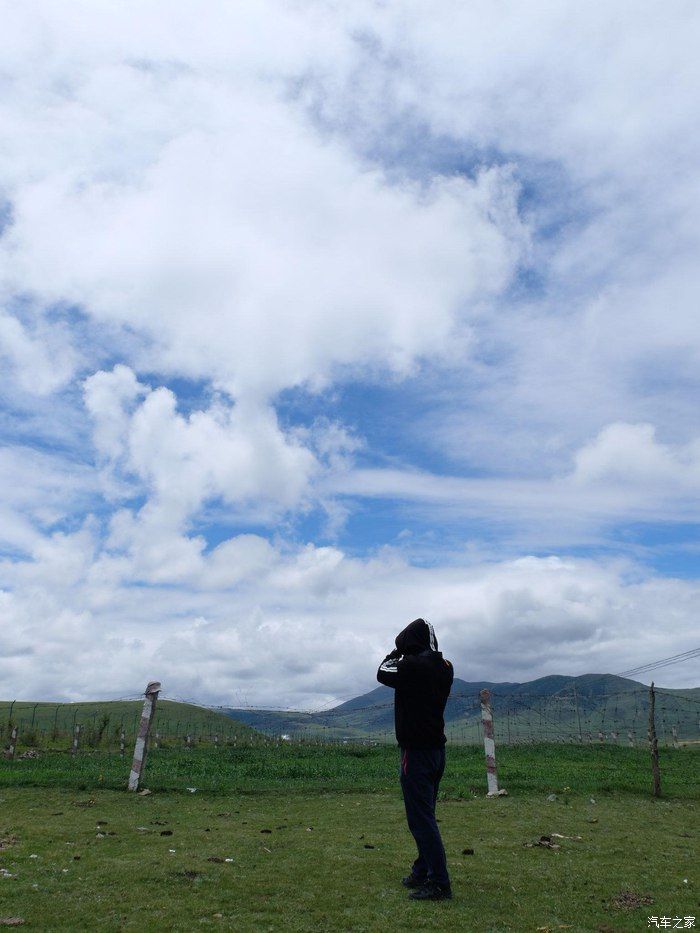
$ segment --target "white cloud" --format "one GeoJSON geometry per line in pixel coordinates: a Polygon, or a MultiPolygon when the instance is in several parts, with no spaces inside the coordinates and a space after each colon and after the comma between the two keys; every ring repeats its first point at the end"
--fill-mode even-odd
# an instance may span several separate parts
{"type": "MultiPolygon", "coordinates": [[[[233,539],[202,560],[198,586],[144,588],[123,585],[109,573],[110,556],[93,557],[94,542],[86,531],[38,550],[34,564],[0,566],[4,586],[25,585],[4,597],[6,651],[1,662],[6,692],[28,697],[40,689],[56,698],[89,698],[97,693],[117,695],[137,693],[150,677],[162,679],[167,693],[194,696],[203,701],[236,702],[244,693],[252,704],[317,704],[374,687],[375,669],[399,629],[420,613],[432,619],[445,654],[454,660],[457,675],[465,679],[525,680],[552,672],[579,673],[613,671],[686,649],[695,627],[700,595],[696,582],[630,577],[630,568],[587,561],[533,558],[468,566],[415,568],[391,551],[363,561],[334,548],[277,549],[253,535],[233,539]],[[672,605],[673,632],[658,626],[672,605]]],[[[696,670],[670,670],[658,679],[668,686],[691,682],[696,670]]],[[[130,579],[130,568],[123,567],[125,581],[130,579]]]]}
{"type": "Polygon", "coordinates": [[[607,426],[592,440],[574,453],[573,468],[558,476],[549,475],[539,478],[507,477],[466,477],[395,468],[351,468],[324,478],[322,486],[331,494],[403,500],[446,510],[454,516],[467,515],[504,519],[516,524],[546,519],[552,526],[555,542],[557,529],[574,521],[587,522],[589,526],[635,519],[697,521],[700,517],[700,441],[696,439],[686,445],[664,445],[655,440],[655,429],[652,425],[617,423],[607,426]]]}
{"type": "Polygon", "coordinates": [[[42,541],[46,530],[91,506],[97,491],[97,485],[91,471],[82,464],[53,453],[43,452],[16,445],[17,446],[0,448],[0,544],[12,551],[29,552],[42,541]]]}
{"type": "Polygon", "coordinates": [[[437,10],[415,5],[381,8],[365,15],[365,57],[328,90],[325,73],[307,87],[308,99],[338,135],[351,138],[359,151],[376,153],[398,171],[428,173],[445,164],[468,172],[493,157],[511,161],[526,190],[521,212],[536,232],[526,263],[536,287],[491,307],[474,328],[471,356],[446,378],[436,378],[434,403],[426,418],[412,426],[417,437],[430,430],[440,448],[460,466],[533,476],[560,470],[575,449],[611,421],[646,421],[662,426],[679,443],[694,431],[700,345],[697,311],[700,284],[695,259],[700,245],[698,164],[699,136],[692,116],[700,66],[694,50],[700,36],[700,15],[684,2],[640,8],[622,0],[610,4],[542,3],[532,6],[448,3],[437,10]]]}
{"type": "MultiPolygon", "coordinates": [[[[78,42],[71,17],[63,21],[42,7],[47,49],[29,72],[17,63],[17,91],[8,104],[12,146],[3,167],[11,176],[12,221],[0,242],[0,278],[9,292],[29,293],[47,304],[60,301],[78,305],[97,323],[133,329],[144,338],[131,363],[139,368],[209,379],[235,394],[269,395],[287,386],[330,379],[339,367],[378,366],[405,372],[419,356],[444,353],[464,309],[505,285],[527,237],[514,207],[517,187],[508,169],[485,167],[474,180],[437,177],[425,186],[388,180],[380,169],[360,162],[341,142],[323,137],[281,93],[301,63],[296,55],[276,60],[271,48],[260,49],[258,61],[221,69],[214,35],[216,13],[206,31],[212,42],[208,61],[197,44],[177,43],[177,67],[158,67],[171,51],[169,37],[151,37],[147,68],[139,64],[142,40],[106,31],[113,14],[87,16],[78,42]],[[38,156],[33,151],[39,133],[52,140],[38,156]],[[259,69],[270,69],[277,81],[260,81],[259,69]]],[[[217,11],[238,48],[264,23],[243,12],[236,16],[217,11]]],[[[300,30],[314,30],[317,22],[298,16],[300,30]]]]}
{"type": "Polygon", "coordinates": [[[536,9],[486,3],[429,5],[211,4],[205,18],[190,0],[145,6],[134,2],[60,5],[31,0],[3,6],[4,93],[0,108],[7,144],[0,155],[0,326],[10,441],[40,425],[39,451],[17,446],[0,451],[2,536],[14,559],[0,565],[4,619],[0,663],[5,689],[38,696],[93,697],[97,688],[131,694],[152,676],[201,699],[231,698],[242,683],[257,702],[320,700],[373,686],[373,659],[412,616],[431,615],[463,677],[528,678],[542,672],[619,669],[687,647],[699,601],[696,584],[593,561],[504,557],[495,543],[487,561],[461,541],[444,566],[417,567],[395,550],[351,558],[342,548],[292,544],[283,521],[317,505],[326,510],[329,534],[340,533],[356,498],[398,500],[422,511],[434,528],[433,563],[444,526],[464,518],[518,530],[524,553],[541,543],[596,544],[610,522],[698,520],[697,368],[697,164],[698,11],[681,2],[664,6],[539,4],[536,9]],[[381,388],[403,386],[399,441],[377,429],[373,448],[355,417],[284,419],[273,407],[280,391],[302,385],[313,391],[368,376],[381,388]],[[218,529],[209,543],[201,528],[236,523],[272,527],[269,538],[218,529]],[[427,451],[430,468],[417,469],[403,438],[427,451]],[[195,380],[194,403],[178,387],[195,380]],[[89,420],[95,449],[84,445],[89,420]]]}
{"type": "Polygon", "coordinates": [[[573,480],[578,483],[603,482],[607,481],[627,486],[639,484],[660,488],[667,495],[682,495],[694,490],[696,494],[700,494],[700,439],[677,448],[657,442],[655,426],[648,424],[615,423],[605,427],[595,439],[577,452],[573,480]]]}
{"type": "Polygon", "coordinates": [[[0,310],[0,358],[9,365],[9,374],[15,379],[21,390],[47,396],[71,381],[77,367],[78,360],[77,355],[71,345],[69,336],[63,328],[49,325],[40,319],[33,332],[15,317],[0,310]]]}
{"type": "MultiPolygon", "coordinates": [[[[222,398],[215,400],[207,410],[195,410],[186,416],[178,412],[176,396],[167,387],[151,388],[138,382],[132,371],[122,365],[109,372],[99,372],[85,381],[85,400],[95,425],[95,444],[102,458],[105,489],[127,500],[144,495],[145,502],[136,513],[131,507],[114,512],[110,525],[109,547],[130,553],[134,560],[133,571],[137,578],[154,582],[187,580],[201,569],[204,538],[182,536],[206,503],[217,502],[238,512],[253,509],[269,521],[272,515],[301,507],[322,465],[309,448],[299,443],[299,432],[285,433],[279,426],[274,410],[264,403],[245,401],[234,404],[222,398]]],[[[346,433],[335,426],[324,426],[317,439],[329,464],[353,444],[346,433]]]]}

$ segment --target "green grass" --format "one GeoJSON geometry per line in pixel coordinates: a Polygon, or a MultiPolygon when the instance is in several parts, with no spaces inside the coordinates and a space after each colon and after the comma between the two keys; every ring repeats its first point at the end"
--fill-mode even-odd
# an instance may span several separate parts
{"type": "Polygon", "coordinates": [[[0,878],[0,917],[21,916],[30,930],[189,931],[194,929],[317,931],[390,931],[401,930],[530,931],[566,927],[572,931],[636,931],[647,928],[647,915],[698,916],[697,861],[698,803],[679,800],[654,800],[631,795],[610,795],[591,803],[587,793],[549,802],[540,794],[496,799],[447,800],[437,806],[456,895],[451,903],[411,903],[398,881],[413,859],[413,844],[406,828],[398,787],[384,793],[261,793],[249,796],[163,793],[140,797],[110,790],[83,794],[63,789],[9,788],[0,793],[0,837],[7,841],[0,863],[13,877],[0,878]],[[553,831],[582,839],[560,839],[559,851],[523,845],[553,831]],[[631,909],[615,908],[615,898],[625,891],[654,901],[631,909]]]}
{"type": "MultiPolygon", "coordinates": [[[[382,747],[281,744],[237,747],[151,750],[148,757],[145,784],[153,790],[181,790],[194,786],[201,791],[250,794],[265,790],[280,790],[288,793],[324,790],[372,792],[392,789],[398,765],[396,748],[382,747]]],[[[501,784],[514,794],[545,794],[569,787],[576,793],[648,794],[650,786],[649,754],[645,750],[611,746],[595,747],[552,745],[502,747],[498,756],[501,784]]],[[[0,759],[0,786],[68,787],[85,790],[125,787],[131,762],[130,753],[125,758],[99,751],[85,751],[74,757],[64,752],[45,751],[38,759],[7,761],[0,759]]],[[[669,797],[699,799],[700,749],[663,749],[660,753],[663,793],[669,797]]],[[[448,746],[448,768],[441,788],[449,796],[469,796],[486,788],[483,751],[473,746],[448,746]]]]}
{"type": "MultiPolygon", "coordinates": [[[[103,701],[63,704],[24,702],[0,702],[0,738],[8,742],[11,726],[16,725],[19,730],[18,745],[22,747],[35,746],[70,747],[75,725],[80,724],[82,731],[80,741],[83,746],[118,749],[121,730],[131,742],[137,733],[143,706],[143,700],[133,701],[103,701]]],[[[257,734],[253,729],[222,713],[190,704],[159,699],[152,732],[159,731],[161,743],[183,745],[187,734],[191,734],[193,741],[211,743],[217,734],[220,742],[233,741],[254,741],[257,734]]]]}
{"type": "Polygon", "coordinates": [[[471,747],[450,747],[438,810],[456,896],[449,904],[410,903],[399,882],[414,857],[400,796],[396,748],[281,744],[222,748],[160,749],[149,757],[146,782],[152,793],[142,797],[124,791],[130,760],[95,750],[74,757],[50,750],[37,759],[0,762],[0,865],[11,877],[0,877],[0,918],[23,917],[29,930],[184,931],[218,926],[221,930],[358,931],[431,930],[500,931],[572,930],[599,933],[645,929],[650,915],[700,916],[697,889],[700,824],[699,749],[664,749],[660,755],[664,798],[650,798],[648,754],[638,749],[551,745],[502,748],[499,759],[500,777],[510,796],[486,800],[482,751],[471,747]],[[582,839],[560,839],[558,850],[523,845],[553,832],[582,839]],[[628,899],[637,907],[614,906],[624,891],[628,899]]]}

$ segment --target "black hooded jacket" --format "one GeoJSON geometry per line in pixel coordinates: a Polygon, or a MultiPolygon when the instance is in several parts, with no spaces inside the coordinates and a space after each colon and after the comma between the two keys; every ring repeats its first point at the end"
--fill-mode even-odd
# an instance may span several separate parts
{"type": "Polygon", "coordinates": [[[433,627],[423,619],[416,619],[399,634],[395,640],[396,650],[387,656],[378,669],[377,678],[379,682],[395,689],[395,725],[397,741],[402,748],[427,749],[443,747],[446,740],[444,732],[444,711],[454,677],[452,665],[439,651],[433,627]]]}

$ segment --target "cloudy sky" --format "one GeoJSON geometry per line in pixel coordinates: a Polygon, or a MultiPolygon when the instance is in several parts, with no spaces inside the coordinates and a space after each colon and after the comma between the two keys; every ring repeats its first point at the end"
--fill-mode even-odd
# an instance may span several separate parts
{"type": "MultiPolygon", "coordinates": [[[[149,679],[161,679],[166,693],[210,702],[317,706],[373,688],[376,666],[408,620],[426,616],[461,678],[522,681],[550,673],[616,672],[696,647],[700,598],[700,321],[700,125],[698,117],[700,14],[696,2],[385,2],[306,0],[232,2],[2,2],[0,93],[0,429],[0,696],[70,700],[137,694],[149,679]]],[[[654,675],[667,687],[700,684],[697,661],[654,675]]]]}

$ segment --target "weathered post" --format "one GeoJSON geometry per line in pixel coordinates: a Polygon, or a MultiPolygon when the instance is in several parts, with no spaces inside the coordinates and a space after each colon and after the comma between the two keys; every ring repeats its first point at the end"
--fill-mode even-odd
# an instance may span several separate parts
{"type": "Polygon", "coordinates": [[[658,746],[658,742],[655,725],[655,696],[654,683],[652,682],[650,686],[649,697],[649,714],[648,733],[651,755],[653,786],[653,796],[657,797],[661,796],[660,776],[658,746]]]}
{"type": "Polygon", "coordinates": [[[218,751],[219,743],[219,738],[218,734],[215,733],[213,737],[214,746],[218,751]]]}
{"type": "Polygon", "coordinates": [[[81,729],[81,725],[76,723],[73,730],[73,736],[71,748],[71,754],[76,755],[79,749],[80,735],[81,729]]]}
{"type": "Polygon", "coordinates": [[[493,715],[490,703],[490,693],[489,689],[482,689],[480,693],[481,713],[487,774],[487,797],[493,797],[506,794],[504,790],[499,791],[495,755],[495,746],[493,720],[493,715]]]}
{"type": "Polygon", "coordinates": [[[673,747],[677,748],[679,747],[678,734],[678,729],[675,725],[671,727],[673,747]]]}
{"type": "Polygon", "coordinates": [[[575,684],[573,684],[573,690],[574,702],[577,720],[578,728],[579,741],[583,744],[583,736],[581,722],[580,712],[578,700],[578,696],[575,684]]]}
{"type": "Polygon", "coordinates": [[[628,743],[630,747],[635,747],[635,739],[634,734],[631,730],[627,732],[628,739],[628,743]]]}
{"type": "Polygon", "coordinates": [[[18,732],[18,726],[13,726],[11,730],[10,737],[10,742],[8,752],[8,757],[11,761],[14,757],[16,748],[18,732]]]}
{"type": "Polygon", "coordinates": [[[138,790],[145,766],[150,728],[155,714],[157,698],[161,689],[161,682],[149,682],[146,688],[144,702],[138,734],[136,740],[133,761],[128,784],[128,790],[133,791],[138,790]]]}

